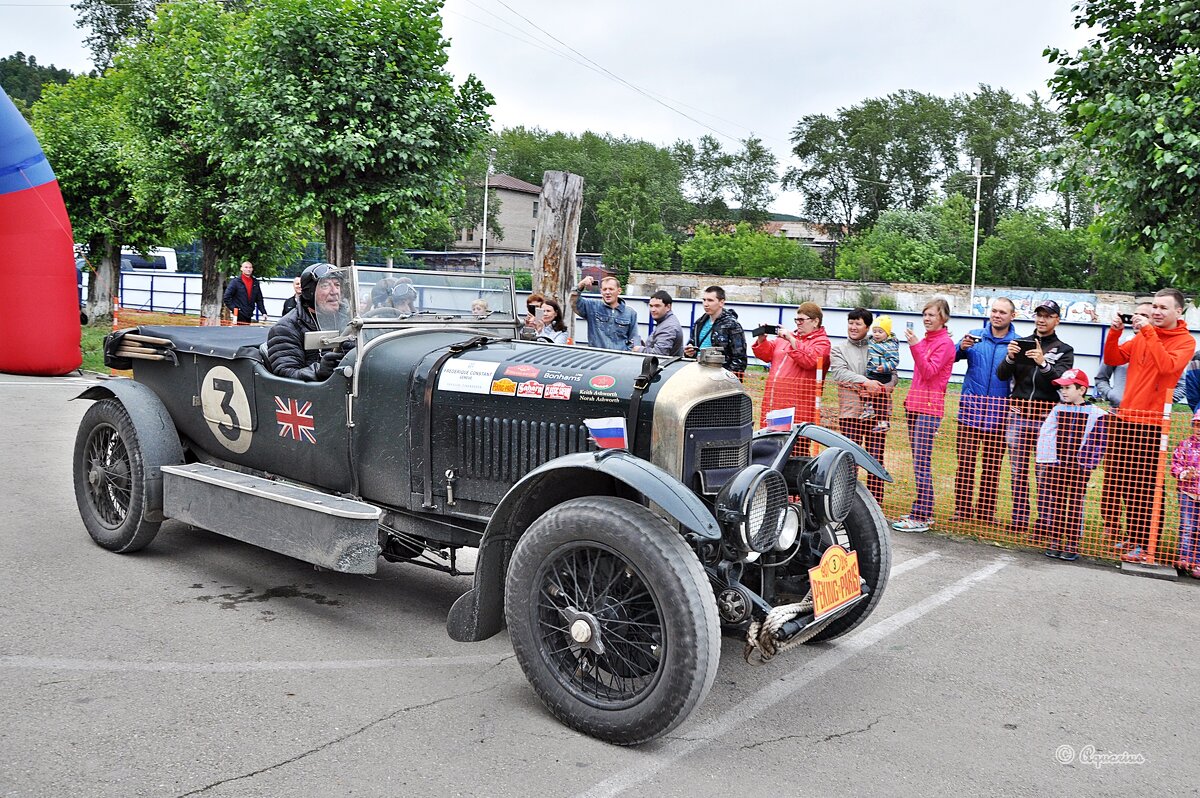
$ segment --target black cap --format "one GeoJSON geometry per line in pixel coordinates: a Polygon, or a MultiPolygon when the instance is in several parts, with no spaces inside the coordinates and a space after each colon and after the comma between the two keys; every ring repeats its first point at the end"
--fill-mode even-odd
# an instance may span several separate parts
{"type": "Polygon", "coordinates": [[[1059,304],[1054,300],[1043,300],[1035,309],[1035,314],[1040,311],[1044,311],[1055,316],[1061,316],[1061,312],[1059,304]]]}

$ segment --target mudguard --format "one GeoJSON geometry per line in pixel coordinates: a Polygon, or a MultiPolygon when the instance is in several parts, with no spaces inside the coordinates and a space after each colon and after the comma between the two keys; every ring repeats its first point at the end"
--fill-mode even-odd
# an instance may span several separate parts
{"type": "Polygon", "coordinates": [[[458,599],[452,607],[447,620],[448,633],[452,639],[462,642],[479,641],[495,635],[503,628],[505,570],[514,545],[530,524],[548,509],[569,499],[589,495],[603,495],[625,490],[640,494],[695,535],[708,540],[720,540],[721,530],[708,508],[700,499],[666,471],[623,450],[605,450],[600,452],[579,452],[554,459],[533,470],[512,487],[498,506],[485,531],[478,551],[473,588],[458,599]]]}
{"type": "MultiPolygon", "coordinates": [[[[805,422],[798,425],[794,431],[800,437],[806,438],[824,446],[845,449],[851,453],[857,464],[873,475],[889,483],[893,482],[891,475],[874,457],[858,444],[841,433],[819,425],[805,422]]],[[[777,439],[782,443],[794,433],[790,432],[760,432],[754,435],[754,441],[777,439]]]]}
{"type": "Polygon", "coordinates": [[[96,400],[115,398],[124,406],[134,427],[142,453],[146,486],[145,505],[143,515],[149,522],[163,521],[163,488],[161,466],[183,463],[184,452],[174,423],[164,404],[151,389],[132,380],[118,379],[90,387],[74,398],[96,400]]]}

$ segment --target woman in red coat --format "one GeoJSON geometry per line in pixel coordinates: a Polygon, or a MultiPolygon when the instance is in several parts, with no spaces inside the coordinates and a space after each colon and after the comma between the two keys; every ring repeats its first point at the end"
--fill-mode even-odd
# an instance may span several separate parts
{"type": "Polygon", "coordinates": [[[795,318],[797,329],[793,332],[781,329],[776,337],[769,341],[765,334],[758,337],[751,348],[756,357],[771,364],[763,399],[760,426],[765,425],[765,415],[772,410],[795,407],[795,423],[818,421],[818,404],[823,376],[828,369],[831,345],[823,326],[823,315],[819,306],[811,302],[804,302],[798,307],[795,318]]]}

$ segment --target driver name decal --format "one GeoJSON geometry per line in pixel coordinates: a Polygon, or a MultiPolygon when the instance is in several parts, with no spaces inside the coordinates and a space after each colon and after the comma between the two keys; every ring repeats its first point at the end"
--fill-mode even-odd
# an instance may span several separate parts
{"type": "Polygon", "coordinates": [[[278,437],[285,438],[290,438],[297,441],[315,444],[315,421],[311,411],[312,405],[311,401],[300,403],[295,399],[284,399],[275,395],[275,411],[277,422],[280,428],[278,437]]]}

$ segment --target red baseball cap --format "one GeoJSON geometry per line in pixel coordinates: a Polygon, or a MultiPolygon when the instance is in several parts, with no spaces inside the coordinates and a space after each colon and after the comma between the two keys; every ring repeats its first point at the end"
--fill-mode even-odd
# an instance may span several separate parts
{"type": "Polygon", "coordinates": [[[1056,385],[1062,386],[1073,385],[1079,385],[1085,388],[1089,388],[1089,379],[1085,372],[1081,369],[1069,369],[1059,378],[1052,382],[1056,385]]]}

